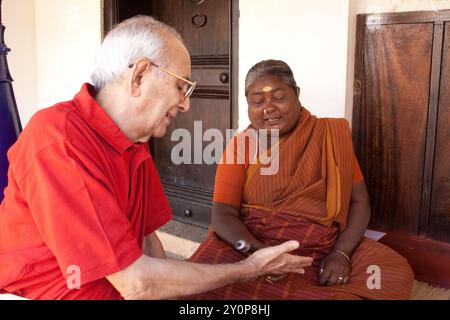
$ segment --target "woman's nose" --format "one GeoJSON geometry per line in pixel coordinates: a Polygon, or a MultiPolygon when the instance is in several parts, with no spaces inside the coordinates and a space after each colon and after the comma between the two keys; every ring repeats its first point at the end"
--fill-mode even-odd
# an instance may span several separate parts
{"type": "Polygon", "coordinates": [[[265,110],[265,114],[271,113],[271,112],[275,111],[275,109],[270,102],[268,103],[267,103],[264,109],[265,110]]]}

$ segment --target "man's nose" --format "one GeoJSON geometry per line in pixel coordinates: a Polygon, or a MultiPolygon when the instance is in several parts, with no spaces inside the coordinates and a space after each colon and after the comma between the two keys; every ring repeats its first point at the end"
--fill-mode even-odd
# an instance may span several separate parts
{"type": "Polygon", "coordinates": [[[190,97],[188,97],[180,101],[180,104],[179,102],[178,106],[181,112],[187,112],[190,108],[190,97]]]}

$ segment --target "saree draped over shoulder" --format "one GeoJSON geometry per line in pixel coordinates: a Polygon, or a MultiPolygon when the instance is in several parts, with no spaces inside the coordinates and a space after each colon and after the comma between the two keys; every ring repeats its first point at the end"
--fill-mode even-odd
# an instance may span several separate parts
{"type": "MultiPolygon", "coordinates": [[[[320,260],[332,250],[338,234],[345,230],[353,183],[354,155],[350,129],[345,119],[319,119],[303,108],[298,124],[288,135],[281,138],[278,144],[267,152],[273,160],[278,157],[279,165],[276,174],[264,174],[264,161],[249,161],[252,155],[237,155],[246,159],[246,169],[241,198],[240,218],[257,239],[264,243],[275,245],[291,240],[299,240],[300,246],[293,254],[314,257],[313,266],[305,268],[306,273],[302,275],[292,273],[275,283],[266,282],[264,277],[224,287],[191,297],[201,299],[408,299],[412,288],[413,276],[407,261],[393,250],[377,242],[364,238],[352,255],[351,268],[351,279],[348,284],[327,287],[318,285],[318,267],[320,260]],[[371,284],[371,277],[373,270],[380,270],[381,278],[381,287],[371,284]]],[[[200,263],[224,263],[241,261],[245,257],[219,238],[211,229],[207,238],[189,260],[200,263]]],[[[248,148],[239,148],[248,152],[248,148]]]]}

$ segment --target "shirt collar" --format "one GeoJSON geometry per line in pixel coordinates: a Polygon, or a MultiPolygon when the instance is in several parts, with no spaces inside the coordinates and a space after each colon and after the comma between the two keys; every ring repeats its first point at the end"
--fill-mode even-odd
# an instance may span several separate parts
{"type": "Polygon", "coordinates": [[[133,144],[125,135],[94,98],[96,93],[95,89],[90,83],[84,83],[78,94],[75,95],[74,99],[75,107],[91,128],[92,128],[104,139],[120,153],[123,154],[127,149],[133,145],[133,144]]]}

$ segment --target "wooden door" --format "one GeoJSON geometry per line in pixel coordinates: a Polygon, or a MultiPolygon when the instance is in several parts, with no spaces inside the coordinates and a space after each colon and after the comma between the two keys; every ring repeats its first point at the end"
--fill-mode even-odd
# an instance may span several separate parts
{"type": "Polygon", "coordinates": [[[436,140],[433,177],[431,204],[429,224],[429,233],[432,238],[443,241],[450,242],[450,22],[446,22],[444,26],[443,60],[442,59],[441,80],[439,106],[437,114],[436,140]]]}
{"type": "Polygon", "coordinates": [[[358,15],[353,126],[355,149],[363,170],[369,190],[373,212],[371,223],[372,227],[388,231],[398,231],[450,242],[450,148],[448,143],[450,136],[450,99],[449,90],[450,52],[449,31],[450,11],[443,11],[438,14],[433,12],[422,12],[364,15],[358,15]]]}
{"type": "Polygon", "coordinates": [[[369,24],[364,27],[362,47],[364,57],[361,63],[360,78],[355,80],[361,84],[361,91],[357,91],[359,107],[355,104],[354,111],[353,128],[356,152],[362,168],[371,198],[372,210],[371,226],[383,230],[399,230],[417,234],[420,216],[424,159],[426,144],[428,105],[430,82],[430,72],[432,60],[433,23],[413,23],[411,24],[369,24]]]}
{"type": "Polygon", "coordinates": [[[185,221],[203,224],[208,224],[210,219],[216,164],[206,164],[202,155],[205,148],[212,141],[203,141],[203,133],[209,129],[219,129],[226,138],[226,129],[237,128],[237,95],[232,95],[233,91],[237,92],[237,41],[238,1],[232,0],[168,0],[152,1],[148,0],[130,1],[117,0],[105,2],[105,29],[111,28],[115,21],[120,21],[137,14],[145,14],[150,15],[172,26],[181,34],[190,53],[192,64],[192,79],[197,80],[197,86],[190,100],[191,110],[186,113],[179,113],[169,128],[164,138],[152,140],[151,145],[153,155],[166,193],[176,216],[185,221]],[[179,128],[187,129],[191,137],[191,163],[175,164],[171,158],[172,149],[183,140],[172,139],[172,133],[179,128]]]}

